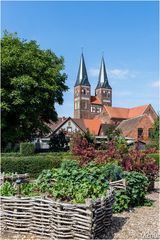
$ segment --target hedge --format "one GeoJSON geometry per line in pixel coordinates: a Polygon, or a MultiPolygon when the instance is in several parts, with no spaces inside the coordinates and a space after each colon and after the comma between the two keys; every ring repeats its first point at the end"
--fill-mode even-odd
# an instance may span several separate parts
{"type": "Polygon", "coordinates": [[[148,154],[148,156],[155,159],[157,164],[159,165],[160,163],[160,154],[156,153],[151,153],[153,154],[148,154]]]}
{"type": "Polygon", "coordinates": [[[1,157],[18,157],[23,156],[18,152],[12,152],[8,153],[1,153],[1,157]]]}
{"type": "MultiPolygon", "coordinates": [[[[34,156],[45,156],[43,157],[50,155],[48,156],[53,156],[55,159],[55,157],[59,157],[63,159],[69,158],[70,159],[73,157],[71,152],[67,151],[69,152],[51,152],[39,153],[35,153],[34,156]]],[[[23,155],[19,152],[12,152],[8,153],[1,153],[1,157],[22,157],[23,155]]],[[[32,154],[31,156],[33,156],[32,154]]],[[[28,156],[29,158],[29,155],[28,156]]]]}
{"type": "Polygon", "coordinates": [[[33,143],[27,142],[24,142],[20,143],[20,153],[25,156],[29,156],[34,154],[35,150],[35,147],[33,143]]]}
{"type": "Polygon", "coordinates": [[[18,174],[25,173],[29,173],[31,177],[35,177],[35,178],[45,169],[50,169],[54,167],[59,167],[61,164],[62,159],[59,157],[57,155],[55,159],[52,155],[47,155],[45,156],[35,156],[23,157],[25,156],[17,157],[2,157],[1,160],[1,172],[5,172],[6,173],[11,172],[15,173],[16,171],[18,174]]]}

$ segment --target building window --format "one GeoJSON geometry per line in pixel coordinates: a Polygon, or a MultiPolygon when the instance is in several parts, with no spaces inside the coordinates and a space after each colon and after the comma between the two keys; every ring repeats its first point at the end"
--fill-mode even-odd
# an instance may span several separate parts
{"type": "Polygon", "coordinates": [[[67,130],[68,132],[72,132],[72,127],[68,127],[67,130]]]}
{"type": "Polygon", "coordinates": [[[97,113],[100,113],[101,112],[101,108],[99,106],[97,109],[97,113]]]}
{"type": "Polygon", "coordinates": [[[83,101],[81,104],[82,109],[87,109],[88,107],[87,102],[83,101]]]}
{"type": "Polygon", "coordinates": [[[69,120],[68,125],[69,126],[71,126],[71,122],[69,120]]]}
{"type": "Polygon", "coordinates": [[[143,129],[142,128],[138,128],[138,138],[143,138],[143,129]]]}
{"type": "Polygon", "coordinates": [[[91,107],[91,112],[94,112],[92,113],[96,112],[96,108],[95,107],[91,107]]]}
{"type": "Polygon", "coordinates": [[[82,94],[86,95],[86,89],[82,89],[81,92],[82,94]]]}
{"type": "Polygon", "coordinates": [[[77,105],[78,105],[76,101],[75,103],[75,109],[77,109],[77,105]]]}

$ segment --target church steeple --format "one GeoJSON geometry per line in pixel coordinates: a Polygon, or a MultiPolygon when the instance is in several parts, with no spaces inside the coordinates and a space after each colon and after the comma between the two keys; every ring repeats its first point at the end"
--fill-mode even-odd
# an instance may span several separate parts
{"type": "Polygon", "coordinates": [[[96,89],[101,88],[111,89],[111,86],[109,84],[107,74],[105,64],[103,56],[102,59],[100,68],[99,77],[98,83],[96,89]]]}
{"type": "Polygon", "coordinates": [[[98,96],[103,105],[112,106],[112,89],[110,85],[109,85],[106,69],[104,59],[102,56],[101,66],[100,67],[99,78],[95,93],[96,93],[96,96],[98,96]]]}
{"type": "Polygon", "coordinates": [[[83,52],[80,59],[80,63],[78,72],[77,79],[75,85],[75,87],[80,85],[85,86],[90,86],[89,80],[88,79],[87,72],[84,59],[83,52]]]}

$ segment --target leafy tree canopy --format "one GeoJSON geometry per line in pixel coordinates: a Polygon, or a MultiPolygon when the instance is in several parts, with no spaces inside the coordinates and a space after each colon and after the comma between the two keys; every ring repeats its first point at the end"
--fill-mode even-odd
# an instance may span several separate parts
{"type": "Polygon", "coordinates": [[[68,145],[69,141],[65,135],[63,131],[58,132],[60,133],[56,133],[51,136],[50,143],[50,150],[53,151],[57,152],[61,151],[65,151],[69,150],[69,149],[68,145]]]}
{"type": "Polygon", "coordinates": [[[114,125],[112,125],[108,127],[105,132],[105,136],[107,136],[108,141],[112,141],[111,140],[119,138],[121,134],[121,130],[116,128],[116,126],[114,125]]]}
{"type": "Polygon", "coordinates": [[[64,68],[64,61],[63,57],[58,58],[50,49],[46,50],[42,50],[36,41],[30,41],[22,40],[15,34],[5,32],[1,40],[2,61],[1,65],[2,69],[2,87],[1,92],[2,100],[1,104],[2,114],[2,146],[5,146],[9,141],[13,143],[31,139],[32,135],[38,132],[44,133],[48,130],[44,123],[50,120],[56,121],[57,115],[55,108],[55,103],[62,104],[63,102],[63,92],[68,90],[68,87],[64,84],[67,78],[66,74],[61,72],[64,68]]]}
{"type": "Polygon", "coordinates": [[[153,127],[153,128],[150,135],[150,141],[153,145],[154,143],[157,148],[158,150],[159,146],[159,138],[160,124],[160,119],[159,114],[155,121],[153,127]]]}

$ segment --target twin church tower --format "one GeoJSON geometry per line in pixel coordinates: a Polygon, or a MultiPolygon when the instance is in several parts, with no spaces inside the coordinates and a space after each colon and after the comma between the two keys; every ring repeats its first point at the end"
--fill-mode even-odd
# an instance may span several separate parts
{"type": "Polygon", "coordinates": [[[91,86],[89,82],[86,68],[83,53],[82,54],[80,59],[80,63],[76,82],[74,88],[74,118],[81,119],[91,119],[95,117],[101,112],[104,105],[107,106],[112,106],[112,89],[110,85],[109,85],[105,64],[103,56],[102,59],[100,69],[98,82],[97,86],[95,90],[95,96],[91,96],[91,86]]]}

